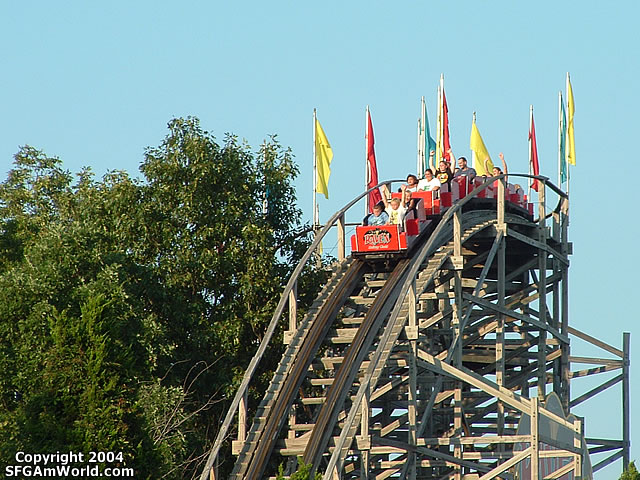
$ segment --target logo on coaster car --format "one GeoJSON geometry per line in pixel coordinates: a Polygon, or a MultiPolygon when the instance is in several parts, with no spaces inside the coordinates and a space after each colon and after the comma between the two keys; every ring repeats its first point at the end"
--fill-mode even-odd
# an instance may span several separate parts
{"type": "Polygon", "coordinates": [[[387,244],[391,243],[391,232],[386,230],[376,229],[366,232],[363,236],[365,245],[374,246],[387,244]]]}

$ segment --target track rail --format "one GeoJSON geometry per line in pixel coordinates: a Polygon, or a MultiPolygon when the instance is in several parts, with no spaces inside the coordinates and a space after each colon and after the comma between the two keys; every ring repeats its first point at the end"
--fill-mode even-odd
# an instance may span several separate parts
{"type": "MultiPolygon", "coordinates": [[[[431,236],[422,240],[408,259],[399,261],[374,299],[327,387],[321,405],[314,416],[311,431],[304,435],[304,459],[317,467],[330,449],[328,445],[338,424],[338,417],[343,418],[342,433],[333,451],[325,479],[333,468],[341,469],[355,434],[359,397],[364,389],[374,388],[395,344],[404,330],[411,306],[405,292],[417,280],[417,295],[434,282],[445,262],[456,262],[460,256],[460,242],[495,224],[504,225],[504,203],[491,213],[484,215],[463,214],[473,199],[495,179],[491,179],[456,204],[445,213],[431,236]],[[344,410],[345,401],[355,387],[359,394],[351,400],[351,409],[344,410]],[[467,225],[461,225],[465,217],[467,225]]],[[[363,260],[349,260],[338,271],[312,309],[287,349],[272,384],[259,408],[247,441],[243,447],[233,472],[233,479],[259,479],[263,477],[292,403],[322,343],[350,293],[361,280],[367,269],[363,260]]],[[[318,235],[289,280],[263,340],[250,364],[219,432],[200,480],[207,479],[249,382],[285,308],[288,296],[303,268],[331,226],[368,191],[333,216],[318,235]]],[[[549,243],[541,233],[548,218],[565,218],[568,207],[566,195],[547,181],[546,177],[521,175],[527,178],[537,178],[543,186],[538,219],[522,223],[526,234],[515,232],[513,238],[545,253],[559,253],[553,250],[559,243],[549,243]],[[544,194],[546,185],[559,198],[556,207],[547,212],[544,194]]],[[[471,317],[473,301],[466,299],[467,315],[461,315],[462,326],[444,354],[448,361],[469,342],[463,338],[465,322],[473,323],[476,317],[471,317]]],[[[490,269],[490,264],[503,242],[505,229],[501,226],[491,251],[478,256],[477,263],[489,257],[478,282],[478,291],[490,269]]],[[[545,320],[533,324],[557,337],[565,335],[545,320]]],[[[443,399],[443,391],[438,397],[435,392],[443,387],[437,383],[427,409],[443,399]]],[[[566,223],[558,234],[560,244],[566,241],[566,223]]],[[[448,456],[444,464],[454,462],[448,456]]],[[[479,467],[479,471],[487,471],[487,467],[479,467]]],[[[535,339],[530,336],[527,340],[531,343],[535,339]]],[[[519,354],[528,350],[523,346],[519,354]]]]}
{"type": "Polygon", "coordinates": [[[387,316],[393,304],[388,301],[397,297],[399,288],[402,284],[411,263],[409,259],[403,259],[398,263],[382,289],[378,294],[364,321],[360,326],[353,341],[349,347],[343,361],[338,370],[319,415],[315,422],[315,426],[306,447],[304,457],[305,462],[315,462],[319,453],[323,451],[332,433],[332,428],[346,396],[349,390],[345,387],[350,386],[363,360],[376,336],[382,322],[387,316]]]}
{"type": "Polygon", "coordinates": [[[268,392],[264,402],[262,416],[265,420],[262,428],[256,430],[241,455],[232,474],[232,478],[260,478],[276,441],[278,433],[286,419],[288,411],[320,344],[325,337],[337,312],[357,281],[361,278],[365,265],[362,261],[355,260],[350,265],[346,273],[330,296],[323,303],[320,309],[313,319],[307,333],[299,344],[289,349],[288,363],[290,366],[283,380],[276,379],[275,393],[268,392]]]}

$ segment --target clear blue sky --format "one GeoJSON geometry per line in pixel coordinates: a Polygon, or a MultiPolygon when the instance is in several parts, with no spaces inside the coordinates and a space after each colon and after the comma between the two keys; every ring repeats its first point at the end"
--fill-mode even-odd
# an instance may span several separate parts
{"type": "MultiPolygon", "coordinates": [[[[632,0],[608,2],[499,1],[403,2],[264,2],[252,1],[218,2],[115,1],[107,2],[4,2],[0,8],[0,43],[3,72],[0,82],[0,163],[3,179],[19,146],[29,144],[60,157],[71,172],[89,164],[99,176],[109,169],[124,169],[136,176],[145,146],[157,146],[166,134],[166,123],[175,116],[199,116],[203,127],[221,138],[230,131],[256,147],[268,134],[276,134],[284,145],[291,146],[302,171],[296,183],[299,202],[308,221],[311,217],[312,153],[312,113],[314,106],[335,153],[329,187],[330,199],[318,198],[322,220],[363,190],[365,106],[370,105],[376,137],[376,151],[381,179],[402,177],[415,170],[417,121],[421,95],[426,96],[432,130],[435,126],[436,89],[440,73],[444,73],[454,154],[467,156],[472,113],[476,110],[479,129],[494,160],[502,150],[512,172],[526,172],[529,105],[534,104],[541,172],[557,179],[557,97],[570,71],[576,103],[575,124],[577,166],[572,168],[570,236],[575,245],[570,272],[571,325],[620,347],[624,330],[632,332],[632,404],[638,404],[640,341],[635,293],[638,259],[634,246],[638,232],[634,191],[639,102],[636,85],[640,74],[637,33],[640,4],[632,0]]],[[[587,436],[619,437],[619,389],[606,398],[590,400],[576,411],[586,417],[587,436]]],[[[632,439],[640,446],[640,420],[632,408],[632,439]]],[[[620,463],[599,473],[598,478],[617,478],[620,463]]],[[[593,355],[576,343],[573,354],[593,355]]],[[[584,390],[579,380],[574,383],[575,392],[584,390]]],[[[632,458],[638,458],[638,447],[632,447],[632,458]]]]}

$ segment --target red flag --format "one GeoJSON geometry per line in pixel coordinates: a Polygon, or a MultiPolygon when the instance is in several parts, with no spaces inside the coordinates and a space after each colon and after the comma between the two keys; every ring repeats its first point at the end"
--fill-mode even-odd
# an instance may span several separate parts
{"type": "MultiPolygon", "coordinates": [[[[378,176],[375,153],[374,146],[374,136],[370,113],[368,109],[367,110],[367,170],[367,189],[375,187],[378,183],[378,176]]],[[[373,213],[373,206],[382,200],[382,199],[379,189],[375,189],[368,194],[368,209],[369,213],[373,213]]]]}
{"type": "MultiPolygon", "coordinates": [[[[530,128],[529,134],[530,146],[530,157],[531,169],[534,175],[539,175],[539,166],[536,140],[534,120],[533,117],[533,112],[531,109],[530,128]]],[[[537,192],[538,190],[538,180],[534,179],[530,187],[537,192]]]]}
{"type": "Polygon", "coordinates": [[[450,156],[448,152],[451,148],[450,143],[450,139],[448,121],[448,108],[445,95],[444,88],[442,90],[442,108],[443,110],[442,114],[443,132],[443,152],[442,156],[444,160],[450,161],[450,156]]]}

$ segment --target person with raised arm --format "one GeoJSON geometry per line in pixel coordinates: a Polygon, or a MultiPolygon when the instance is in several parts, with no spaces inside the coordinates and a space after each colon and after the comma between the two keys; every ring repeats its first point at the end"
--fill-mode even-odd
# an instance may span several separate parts
{"type": "Polygon", "coordinates": [[[442,191],[447,192],[451,190],[450,184],[453,177],[453,173],[450,167],[445,160],[441,160],[439,164],[438,169],[436,173],[436,177],[440,182],[442,191]]]}
{"type": "MultiPolygon", "coordinates": [[[[498,168],[500,167],[494,166],[492,170],[492,174],[494,177],[500,175],[505,174],[505,181],[506,181],[508,177],[508,170],[506,162],[504,159],[504,156],[502,152],[499,153],[499,159],[500,157],[503,167],[503,169],[498,168]]],[[[489,158],[484,159],[485,170],[488,172],[489,170],[489,158]]]]}
{"type": "Polygon", "coordinates": [[[382,185],[381,189],[382,197],[385,206],[385,210],[389,218],[388,224],[395,225],[399,225],[401,231],[403,230],[404,220],[407,210],[405,206],[407,202],[407,189],[406,185],[401,185],[402,199],[398,198],[392,198],[389,190],[386,185],[382,185]]]}

